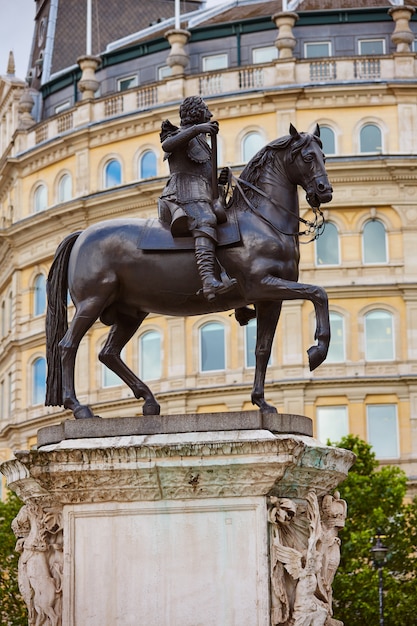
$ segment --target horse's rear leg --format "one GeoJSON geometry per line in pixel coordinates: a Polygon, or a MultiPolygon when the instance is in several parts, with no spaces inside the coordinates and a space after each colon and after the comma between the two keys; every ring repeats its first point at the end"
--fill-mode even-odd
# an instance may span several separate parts
{"type": "Polygon", "coordinates": [[[256,363],[254,381],[251,397],[252,403],[256,405],[264,412],[276,412],[276,409],[265,401],[264,394],[265,378],[267,367],[271,352],[272,345],[282,306],[282,301],[277,301],[273,302],[261,302],[256,305],[257,333],[256,349],[255,350],[256,363]]]}
{"type": "Polygon", "coordinates": [[[81,303],[77,308],[76,312],[68,330],[59,344],[61,356],[62,376],[62,399],[64,407],[71,410],[76,418],[88,418],[95,416],[88,405],[81,405],[76,397],[74,377],[75,361],[78,348],[82,339],[89,329],[99,317],[102,306],[102,301],[93,301],[86,303],[81,303]]]}
{"type": "Polygon", "coordinates": [[[120,355],[123,348],[131,338],[147,315],[147,313],[143,313],[142,317],[136,318],[121,313],[117,313],[117,318],[110,331],[105,344],[99,355],[99,360],[115,373],[130,387],[136,398],[144,398],[143,415],[160,415],[160,406],[156,400],[150,388],[133,373],[122,360],[120,355]]]}

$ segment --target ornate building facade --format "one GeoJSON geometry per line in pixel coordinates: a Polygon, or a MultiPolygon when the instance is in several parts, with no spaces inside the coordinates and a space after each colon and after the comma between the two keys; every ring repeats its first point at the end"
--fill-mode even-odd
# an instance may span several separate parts
{"type": "MultiPolygon", "coordinates": [[[[12,57],[0,83],[0,458],[6,461],[14,450],[34,446],[37,429],[71,417],[67,411],[44,406],[45,369],[45,281],[56,247],[66,235],[98,221],[119,216],[153,217],[168,171],[160,146],[159,131],[164,118],[178,124],[178,106],[186,95],[202,95],[219,123],[218,162],[238,173],[254,153],[267,142],[288,133],[289,124],[310,132],[319,123],[335,198],[326,209],[327,227],[317,242],[301,246],[301,281],[326,287],[330,300],[332,340],[327,362],[311,374],[305,349],[314,341],[313,306],[298,300],[284,304],[267,375],[266,398],[280,411],[311,416],[317,437],[334,441],[350,431],[371,442],[381,462],[398,464],[407,472],[412,493],[417,479],[417,73],[415,0],[405,6],[394,3],[314,0],[229,1],[209,9],[198,1],[181,3],[181,17],[174,16],[174,1],[140,3],[147,9],[139,15],[134,2],[125,3],[127,12],[113,20],[108,0],[92,0],[92,21],[75,10],[75,2],[36,0],[37,14],[27,80],[15,77],[12,57]],[[82,48],[86,26],[91,35],[82,48]]],[[[124,359],[153,388],[165,414],[251,409],[250,392],[254,369],[255,322],[241,328],[230,313],[175,319],[150,314],[125,350],[124,359]]],[[[77,395],[103,417],[141,415],[141,406],[129,389],[97,360],[109,329],[97,322],[81,343],[76,370],[77,395]]],[[[307,202],[300,196],[302,213],[308,214],[307,202]]]]}

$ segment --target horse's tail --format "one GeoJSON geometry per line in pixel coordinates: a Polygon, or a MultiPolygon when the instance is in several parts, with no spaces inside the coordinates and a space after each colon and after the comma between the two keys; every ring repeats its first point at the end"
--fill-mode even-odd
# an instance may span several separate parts
{"type": "Polygon", "coordinates": [[[46,330],[46,348],[47,370],[45,406],[61,406],[63,402],[62,393],[62,372],[59,345],[68,328],[67,316],[68,266],[70,254],[75,242],[82,231],[78,231],[67,236],[60,244],[57,249],[48,275],[46,288],[47,292],[46,330]]]}

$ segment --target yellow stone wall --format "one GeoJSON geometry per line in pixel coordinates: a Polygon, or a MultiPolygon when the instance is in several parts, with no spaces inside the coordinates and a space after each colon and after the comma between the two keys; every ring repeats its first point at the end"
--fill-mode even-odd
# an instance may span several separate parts
{"type": "MultiPolygon", "coordinates": [[[[393,403],[398,406],[401,458],[410,474],[417,465],[417,448],[411,416],[415,392],[401,377],[417,372],[417,359],[408,357],[410,301],[417,301],[415,289],[416,272],[409,257],[417,227],[409,211],[416,208],[415,196],[403,190],[417,181],[410,181],[407,163],[398,165],[394,176],[390,165],[377,159],[363,168],[360,163],[334,163],[329,158],[328,169],[335,188],[333,203],[325,207],[326,217],[339,227],[341,266],[316,268],[313,243],[301,247],[301,281],[322,285],[328,290],[331,310],[346,313],[347,354],[345,364],[325,364],[314,373],[309,373],[306,350],[314,341],[314,312],[310,302],[285,303],[267,375],[266,396],[280,411],[306,414],[315,422],[317,406],[348,405],[350,431],[366,439],[366,404],[393,403]],[[364,363],[364,313],[374,306],[382,306],[395,313],[396,357],[393,363],[379,365],[364,363]],[[363,266],[361,228],[371,214],[382,220],[387,227],[389,262],[385,267],[363,266]],[[402,285],[405,281],[410,293],[406,302],[402,285]],[[359,178],[369,174],[368,182],[359,178]]],[[[12,372],[11,415],[0,426],[0,453],[7,458],[13,449],[33,446],[37,428],[71,417],[63,409],[31,405],[30,366],[34,358],[44,354],[43,317],[33,317],[33,285],[36,274],[47,272],[55,249],[65,234],[96,221],[121,215],[142,217],[156,214],[156,200],[165,180],[142,181],[135,187],[118,189],[92,197],[88,196],[103,190],[102,168],[110,157],[118,157],[122,163],[122,184],[138,181],[138,160],[144,149],[153,148],[158,154],[158,177],[164,177],[169,173],[160,148],[159,129],[163,118],[178,124],[177,104],[155,111],[136,113],[127,121],[111,120],[37,147],[9,166],[0,185],[1,217],[6,218],[9,205],[14,205],[14,220],[0,240],[0,304],[13,290],[12,329],[1,339],[0,380],[12,372]],[[64,171],[73,175],[74,199],[61,206],[57,205],[57,182],[64,171]],[[33,215],[33,192],[40,181],[48,187],[48,211],[33,215]]],[[[229,312],[184,319],[149,315],[126,349],[126,362],[134,371],[138,371],[138,337],[150,328],[161,332],[164,358],[161,380],[151,382],[165,413],[251,410],[250,393],[253,370],[244,366],[244,331],[229,312]],[[226,329],[226,371],[199,373],[198,328],[206,321],[222,321],[226,329]]],[[[299,130],[312,130],[317,122],[332,123],[339,129],[338,155],[358,154],[357,129],[364,120],[381,122],[384,130],[385,152],[398,153],[398,101],[384,86],[365,94],[363,88],[339,88],[332,100],[325,88],[291,94],[283,101],[251,96],[251,108],[237,95],[209,100],[211,108],[220,125],[221,164],[241,166],[241,140],[246,131],[263,131],[266,143],[287,132],[290,120],[299,130]]],[[[104,389],[101,385],[102,370],[97,355],[108,331],[98,321],[81,343],[76,374],[77,391],[81,401],[90,403],[103,417],[141,414],[141,404],[124,384],[104,389]]],[[[303,191],[299,192],[302,211],[307,212],[303,191]]]]}

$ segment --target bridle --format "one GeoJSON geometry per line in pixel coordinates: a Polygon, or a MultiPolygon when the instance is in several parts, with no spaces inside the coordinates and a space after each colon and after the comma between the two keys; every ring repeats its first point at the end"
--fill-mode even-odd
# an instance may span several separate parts
{"type": "Polygon", "coordinates": [[[287,232],[279,228],[258,211],[258,210],[249,199],[243,190],[242,185],[247,187],[259,195],[267,199],[276,209],[284,211],[293,217],[295,217],[293,213],[284,207],[279,205],[263,191],[248,181],[244,180],[239,177],[235,177],[230,171],[231,178],[251,212],[264,222],[275,232],[288,236],[297,237],[314,235],[307,241],[300,241],[301,244],[307,244],[316,240],[324,232],[325,226],[325,219],[322,210],[318,207],[313,207],[314,217],[313,221],[305,219],[299,216],[297,218],[300,223],[306,226],[305,230],[300,230],[296,232],[287,232]]]}

